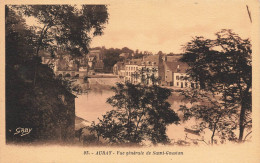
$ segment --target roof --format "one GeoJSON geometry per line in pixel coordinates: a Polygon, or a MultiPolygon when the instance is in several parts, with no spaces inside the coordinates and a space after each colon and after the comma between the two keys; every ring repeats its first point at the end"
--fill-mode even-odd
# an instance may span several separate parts
{"type": "Polygon", "coordinates": [[[183,62],[177,61],[175,62],[165,62],[166,66],[166,69],[176,73],[177,72],[182,73],[186,73],[186,71],[189,67],[188,64],[187,64],[183,62]]]}
{"type": "Polygon", "coordinates": [[[142,60],[140,59],[131,59],[130,61],[126,62],[125,66],[126,65],[140,65],[142,60]]]}
{"type": "Polygon", "coordinates": [[[176,54],[174,55],[168,55],[166,56],[167,60],[165,61],[170,62],[175,62],[179,61],[179,59],[184,55],[180,54],[176,54]]]}
{"type": "Polygon", "coordinates": [[[146,66],[153,65],[158,66],[159,60],[159,55],[151,55],[147,56],[141,59],[133,59],[126,63],[126,65],[137,65],[141,66],[145,65],[146,66]]]}
{"type": "Polygon", "coordinates": [[[100,53],[102,51],[99,49],[93,49],[89,50],[89,53],[100,53]]]}
{"type": "Polygon", "coordinates": [[[88,56],[92,57],[95,56],[99,57],[101,52],[100,50],[90,50],[88,54],[88,56]]]}

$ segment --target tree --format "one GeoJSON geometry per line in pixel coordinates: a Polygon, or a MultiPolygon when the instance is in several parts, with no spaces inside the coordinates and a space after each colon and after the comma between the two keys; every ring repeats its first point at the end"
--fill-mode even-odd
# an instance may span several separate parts
{"type": "Polygon", "coordinates": [[[121,61],[119,55],[121,54],[121,50],[119,49],[109,48],[111,49],[106,49],[104,50],[105,58],[103,61],[104,63],[104,70],[108,72],[111,72],[114,65],[119,61],[121,61]]]}
{"type": "Polygon", "coordinates": [[[18,10],[18,11],[26,16],[31,16],[36,18],[38,22],[44,26],[40,30],[40,31],[37,43],[37,48],[36,55],[38,55],[38,51],[45,46],[49,46],[56,45],[64,46],[72,52],[88,52],[89,44],[91,40],[91,35],[95,36],[102,34],[108,19],[107,7],[104,5],[81,5],[80,7],[69,5],[22,5],[20,6],[12,6],[18,10]]]}
{"type": "Polygon", "coordinates": [[[179,110],[183,112],[183,121],[188,121],[191,117],[195,117],[196,120],[200,120],[200,124],[198,129],[201,131],[205,130],[206,128],[212,131],[211,140],[212,146],[216,140],[214,138],[217,132],[223,144],[227,139],[231,141],[235,141],[236,140],[235,136],[234,131],[237,127],[237,111],[238,105],[233,105],[228,103],[227,104],[225,100],[221,100],[221,97],[214,95],[214,93],[197,89],[193,89],[189,90],[185,90],[181,93],[184,95],[185,99],[190,101],[192,105],[190,108],[185,105],[181,105],[179,110]]]}
{"type": "MultiPolygon", "coordinates": [[[[108,19],[107,7],[104,5],[83,5],[79,7],[70,5],[23,5],[19,6],[10,6],[17,10],[20,14],[27,16],[31,16],[37,19],[38,23],[44,26],[37,31],[37,36],[35,56],[38,57],[39,55],[39,51],[43,49],[50,49],[51,52],[57,50],[57,47],[64,47],[68,51],[74,56],[80,56],[84,53],[87,53],[92,36],[96,36],[102,34],[108,19]]],[[[34,86],[36,82],[37,64],[35,64],[35,69],[34,86]]]]}
{"type": "Polygon", "coordinates": [[[125,47],[121,49],[115,48],[103,49],[104,51],[103,50],[105,57],[103,61],[104,63],[104,68],[105,72],[111,72],[113,67],[118,61],[122,61],[128,59],[130,59],[132,57],[131,54],[133,54],[134,51],[126,47],[125,47]],[[126,53],[130,55],[126,56],[125,57],[127,58],[121,58],[120,55],[122,53],[126,53]]]}
{"type": "Polygon", "coordinates": [[[232,106],[239,104],[240,108],[239,115],[239,122],[236,123],[239,125],[239,135],[238,142],[243,142],[244,128],[250,128],[252,122],[251,118],[252,98],[251,88],[252,84],[252,72],[251,45],[249,39],[243,39],[241,38],[230,30],[224,29],[217,33],[216,32],[217,39],[214,40],[206,39],[203,37],[196,37],[191,41],[187,43],[184,47],[185,53],[181,60],[188,63],[190,67],[188,73],[193,80],[199,82],[201,89],[207,91],[222,95],[222,100],[232,106]]]}
{"type": "MultiPolygon", "coordinates": [[[[6,6],[6,72],[6,139],[14,142],[16,138],[22,141],[26,140],[32,142],[32,141],[47,140],[58,140],[65,141],[73,137],[74,133],[75,113],[75,96],[71,93],[73,88],[71,81],[67,81],[55,77],[52,69],[46,65],[42,65],[40,58],[37,56],[39,51],[46,47],[54,47],[59,44],[57,39],[65,36],[67,32],[69,37],[62,43],[66,47],[66,41],[69,42],[68,47],[73,47],[71,42],[75,42],[74,44],[77,48],[77,39],[71,39],[72,33],[77,32],[73,29],[69,30],[68,24],[55,24],[45,24],[40,33],[35,32],[35,28],[27,26],[23,15],[18,15],[17,12],[21,11],[30,13],[33,15],[38,15],[38,20],[43,23],[47,23],[51,15],[55,16],[64,14],[57,9],[63,8],[66,16],[66,12],[70,11],[69,9],[63,6],[39,6],[6,6]],[[32,133],[22,137],[15,137],[14,132],[17,127],[26,127],[33,128],[32,133]],[[55,35],[54,29],[67,30],[69,31],[63,31],[64,35],[57,37],[51,37],[55,35]],[[35,73],[37,78],[37,85],[34,85],[35,73]],[[37,8],[41,8],[37,11],[40,13],[35,12],[37,8]],[[27,11],[28,7],[32,9],[27,11]],[[37,67],[37,75],[36,70],[37,67]]],[[[99,17],[90,14],[90,13],[98,11],[94,6],[89,11],[90,16],[94,19],[92,23],[96,21],[99,17]]],[[[64,23],[66,22],[67,17],[59,18],[52,21],[56,22],[62,19],[64,23]]],[[[98,24],[95,28],[99,28],[98,24]]],[[[60,33],[56,32],[57,36],[60,33]]],[[[91,18],[89,21],[91,24],[91,18]]]]}
{"type": "Polygon", "coordinates": [[[93,123],[92,127],[99,135],[108,140],[112,143],[119,144],[139,144],[148,139],[154,144],[161,143],[165,143],[170,142],[166,134],[166,126],[173,123],[178,124],[179,118],[175,112],[170,109],[170,104],[166,101],[172,92],[168,89],[159,87],[160,86],[154,85],[150,86],[138,84],[135,85],[127,82],[126,84],[118,83],[117,82],[117,86],[112,88],[116,95],[108,98],[107,102],[115,108],[104,115],[102,119],[100,119],[98,124],[93,123]]]}

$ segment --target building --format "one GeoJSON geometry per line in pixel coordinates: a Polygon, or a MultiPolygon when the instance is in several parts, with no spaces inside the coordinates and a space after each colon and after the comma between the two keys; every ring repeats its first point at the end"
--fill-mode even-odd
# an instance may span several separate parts
{"type": "Polygon", "coordinates": [[[77,58],[72,58],[72,56],[71,56],[64,51],[57,51],[55,57],[53,57],[46,51],[41,51],[40,56],[41,56],[42,64],[46,64],[51,68],[52,68],[56,76],[63,77],[83,77],[87,76],[88,72],[88,61],[86,58],[86,56],[84,56],[77,58]]]}
{"type": "Polygon", "coordinates": [[[125,68],[124,81],[128,81],[135,84],[139,83],[152,84],[155,80],[152,79],[158,79],[159,75],[158,74],[158,67],[159,59],[158,55],[151,55],[140,59],[133,59],[125,63],[125,68]]]}
{"type": "Polygon", "coordinates": [[[118,75],[120,78],[124,78],[125,74],[125,62],[117,62],[113,67],[113,73],[114,75],[118,75]]]}
{"type": "Polygon", "coordinates": [[[87,58],[88,62],[88,66],[90,69],[94,69],[94,67],[96,60],[96,56],[88,56],[87,58]]]}
{"type": "Polygon", "coordinates": [[[97,60],[95,64],[94,63],[94,68],[95,72],[101,72],[104,68],[104,64],[102,60],[97,60]]]}
{"type": "Polygon", "coordinates": [[[165,83],[167,86],[171,86],[179,88],[197,88],[198,86],[195,82],[191,81],[188,74],[187,73],[188,65],[185,63],[178,61],[174,62],[165,62],[165,83]]]}
{"type": "Polygon", "coordinates": [[[92,51],[91,49],[87,55],[89,57],[95,57],[96,59],[96,60],[100,61],[98,60],[103,60],[103,56],[101,50],[96,50],[92,49],[92,51]]]}
{"type": "Polygon", "coordinates": [[[182,55],[181,54],[177,54],[175,55],[160,55],[159,58],[159,75],[161,79],[161,83],[159,83],[163,86],[172,86],[178,88],[197,88],[198,86],[198,84],[194,82],[191,81],[187,73],[187,69],[189,68],[188,64],[185,63],[178,60],[180,59],[182,55]]]}

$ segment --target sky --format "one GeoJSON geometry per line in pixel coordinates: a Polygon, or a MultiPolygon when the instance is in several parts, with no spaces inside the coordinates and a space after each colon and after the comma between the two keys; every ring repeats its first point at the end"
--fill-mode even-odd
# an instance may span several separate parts
{"type": "Polygon", "coordinates": [[[109,21],[102,36],[95,37],[92,41],[91,47],[104,46],[107,48],[118,48],[127,47],[134,50],[138,49],[142,51],[149,51],[155,53],[162,51],[166,53],[182,53],[182,46],[189,41],[195,36],[202,36],[213,39],[215,38],[214,34],[222,29],[231,29],[243,38],[250,38],[251,23],[247,12],[246,5],[247,5],[244,1],[236,0],[225,1],[223,0],[219,1],[205,0],[201,1],[185,0],[179,1],[161,0],[160,3],[156,0],[152,0],[148,1],[125,1],[121,3],[111,3],[108,5],[109,21]]]}
{"type": "MultiPolygon", "coordinates": [[[[195,36],[203,36],[210,39],[216,38],[214,34],[222,29],[231,29],[241,37],[244,38],[250,38],[252,26],[248,14],[246,6],[247,4],[251,10],[253,7],[248,1],[238,0],[166,0],[142,0],[141,1],[129,0],[119,2],[109,1],[108,6],[109,19],[103,35],[94,37],[89,47],[99,47],[104,46],[107,48],[120,48],[127,47],[133,50],[146,51],[157,53],[161,51],[165,53],[183,53],[182,45],[184,45],[191,40],[195,36]]],[[[27,20],[31,25],[35,23],[32,18],[27,20]]]]}

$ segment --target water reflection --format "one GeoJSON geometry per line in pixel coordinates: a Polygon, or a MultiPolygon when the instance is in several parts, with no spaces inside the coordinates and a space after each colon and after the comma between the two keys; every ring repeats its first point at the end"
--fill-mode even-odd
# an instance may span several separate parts
{"type": "MultiPolygon", "coordinates": [[[[98,123],[98,117],[100,118],[108,111],[114,108],[106,102],[107,98],[113,96],[114,92],[110,90],[101,90],[99,91],[90,91],[88,94],[80,95],[76,99],[76,114],[77,116],[89,121],[90,122],[94,121],[98,123]]],[[[170,139],[176,140],[180,139],[184,139],[185,137],[184,127],[186,126],[190,126],[195,124],[195,120],[192,120],[185,123],[181,123],[180,125],[169,125],[167,128],[167,135],[168,135],[170,139]]],[[[181,119],[182,117],[182,113],[178,111],[180,105],[186,104],[191,105],[186,102],[183,102],[179,96],[178,93],[175,92],[169,99],[168,101],[170,102],[172,106],[171,107],[174,111],[178,113],[181,119]]]]}
{"type": "Polygon", "coordinates": [[[114,94],[113,92],[109,90],[104,90],[106,91],[91,91],[87,94],[79,95],[75,102],[76,108],[76,114],[77,116],[89,121],[90,122],[94,121],[97,122],[98,122],[98,117],[100,118],[108,111],[114,108],[106,102],[107,98],[113,96],[114,94]]]}

